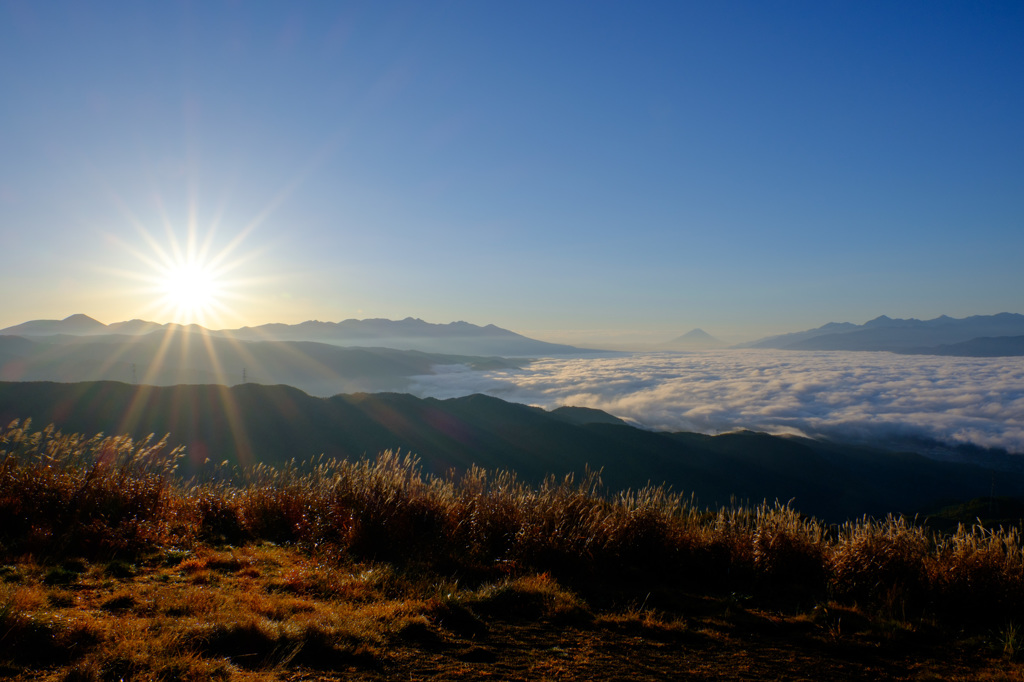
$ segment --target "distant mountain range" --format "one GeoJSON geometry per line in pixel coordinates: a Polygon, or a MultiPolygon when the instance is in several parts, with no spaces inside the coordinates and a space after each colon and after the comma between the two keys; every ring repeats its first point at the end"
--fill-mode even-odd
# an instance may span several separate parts
{"type": "Polygon", "coordinates": [[[738,347],[801,350],[889,351],[899,353],[972,356],[1024,356],[1024,315],[1007,313],[986,316],[973,316],[959,319],[943,316],[931,320],[893,319],[883,315],[860,325],[849,323],[830,323],[816,329],[764,338],[738,347]]]}
{"type": "Polygon", "coordinates": [[[326,396],[344,392],[402,390],[408,386],[408,377],[433,373],[436,365],[465,365],[474,369],[517,368],[520,362],[497,357],[469,356],[378,348],[345,347],[306,341],[241,341],[227,337],[203,335],[183,327],[164,329],[139,335],[114,334],[79,336],[62,334],[28,337],[0,335],[0,381],[54,381],[67,382],[108,380],[157,385],[192,384],[217,384],[232,385],[241,383],[288,384],[314,395],[326,396]]]}
{"type": "Polygon", "coordinates": [[[426,352],[484,356],[526,357],[599,352],[566,345],[539,341],[493,325],[482,327],[461,321],[447,324],[435,324],[411,317],[400,320],[376,319],[350,319],[339,322],[308,321],[292,325],[277,323],[237,329],[209,330],[197,325],[160,324],[138,319],[106,325],[84,314],[76,314],[61,320],[34,320],[0,330],[0,335],[34,337],[65,335],[76,336],[125,335],[135,336],[167,331],[190,331],[214,337],[244,341],[311,341],[340,346],[369,346],[426,352]]]}
{"type": "Polygon", "coordinates": [[[392,393],[342,395],[317,399],[288,386],[136,386],[115,382],[59,383],[39,382],[0,382],[0,423],[30,416],[39,428],[51,422],[67,432],[171,436],[169,443],[188,447],[180,470],[187,476],[202,471],[204,461],[276,465],[317,456],[357,458],[390,449],[418,454],[427,473],[465,472],[472,465],[516,471],[521,480],[537,484],[547,475],[582,474],[586,467],[600,471],[610,491],[665,482],[708,505],[727,504],[733,496],[740,501],[791,501],[796,509],[836,522],[865,514],[914,513],[991,494],[1024,496],[1024,475],[1013,472],[998,473],[972,464],[941,462],[918,455],[748,432],[712,436],[641,430],[601,411],[566,407],[548,411],[478,395],[439,401],[392,393]]]}

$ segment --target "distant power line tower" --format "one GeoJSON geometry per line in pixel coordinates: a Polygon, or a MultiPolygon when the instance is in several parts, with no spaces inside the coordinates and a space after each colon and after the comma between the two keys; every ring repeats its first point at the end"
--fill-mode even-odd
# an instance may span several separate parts
{"type": "Polygon", "coordinates": [[[245,367],[243,367],[243,371],[242,384],[247,383],[247,372],[245,367]]]}

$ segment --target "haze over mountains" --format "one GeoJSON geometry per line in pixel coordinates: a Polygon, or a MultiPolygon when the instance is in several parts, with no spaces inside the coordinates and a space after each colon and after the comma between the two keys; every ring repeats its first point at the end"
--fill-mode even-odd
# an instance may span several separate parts
{"type": "Polygon", "coordinates": [[[956,319],[944,315],[931,320],[895,319],[883,315],[860,325],[849,323],[830,323],[815,329],[768,337],[736,347],[742,348],[767,348],[793,350],[887,351],[901,353],[970,356],[1003,356],[1024,355],[1024,314],[1001,313],[996,315],[978,316],[956,319]]]}
{"type": "Polygon", "coordinates": [[[238,329],[208,330],[196,325],[161,324],[142,320],[133,320],[106,325],[84,314],[76,314],[61,320],[34,320],[0,330],[0,335],[39,337],[63,335],[81,336],[120,335],[140,335],[178,330],[200,332],[210,336],[241,341],[312,341],[341,346],[373,346],[415,351],[470,355],[523,357],[594,352],[572,346],[539,341],[490,324],[483,327],[461,321],[444,324],[432,324],[411,316],[401,320],[373,319],[351,319],[335,322],[308,321],[292,325],[275,323],[238,329]]]}
{"type": "Polygon", "coordinates": [[[108,380],[155,385],[200,384],[234,385],[239,383],[288,384],[314,395],[327,396],[343,392],[405,390],[408,377],[433,373],[438,366],[459,365],[474,369],[506,369],[520,366],[516,361],[497,357],[466,356],[374,347],[345,347],[305,341],[239,341],[180,330],[170,334],[161,331],[135,336],[121,335],[32,337],[0,336],[0,381],[57,381],[66,382],[108,380]]]}
{"type": "Polygon", "coordinates": [[[471,369],[512,369],[522,364],[507,357],[593,352],[562,345],[538,341],[492,325],[482,327],[464,322],[434,325],[412,317],[401,320],[348,320],[337,323],[311,321],[295,325],[273,324],[233,330],[208,330],[197,325],[160,324],[136,319],[107,325],[79,313],[62,320],[35,320],[0,330],[0,380],[77,382],[81,381],[110,380],[157,385],[262,383],[291,385],[313,395],[326,396],[344,392],[406,390],[409,377],[430,374],[439,366],[461,365],[471,369]]]}
{"type": "MultiPolygon", "coordinates": [[[[375,319],[350,319],[337,322],[308,321],[292,325],[275,323],[236,329],[211,330],[195,325],[160,324],[137,319],[109,324],[104,324],[82,313],[59,320],[34,320],[0,330],[0,336],[20,336],[28,338],[70,336],[135,336],[172,331],[197,332],[207,336],[238,341],[308,341],[341,346],[367,346],[460,355],[520,357],[571,355],[601,351],[540,341],[491,324],[480,326],[462,321],[436,325],[411,316],[401,320],[375,319]]],[[[959,319],[943,316],[930,320],[888,318],[885,314],[862,324],[832,322],[814,329],[767,337],[730,347],[816,351],[824,350],[887,351],[899,353],[986,357],[1024,355],[1024,314],[1000,313],[995,315],[978,315],[959,319]]],[[[661,345],[659,349],[687,351],[724,349],[730,346],[698,327],[661,345]]]]}

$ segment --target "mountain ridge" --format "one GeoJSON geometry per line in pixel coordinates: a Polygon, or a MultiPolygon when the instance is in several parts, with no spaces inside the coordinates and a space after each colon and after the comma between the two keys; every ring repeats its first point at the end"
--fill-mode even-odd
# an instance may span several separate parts
{"type": "Polygon", "coordinates": [[[75,314],[61,320],[33,320],[0,330],[0,336],[44,337],[64,334],[75,336],[101,336],[113,333],[138,336],[155,332],[185,330],[210,336],[243,341],[305,341],[325,343],[338,346],[376,346],[425,352],[488,356],[512,356],[519,357],[602,352],[597,350],[540,341],[491,324],[481,326],[460,320],[448,323],[429,323],[419,318],[407,317],[401,320],[392,320],[384,318],[348,319],[337,322],[310,320],[295,324],[273,323],[251,327],[213,330],[197,325],[163,324],[137,319],[107,325],[83,314],[75,314]]]}
{"type": "MultiPolygon", "coordinates": [[[[318,456],[357,459],[391,449],[417,455],[426,472],[442,476],[477,466],[515,471],[522,480],[538,484],[548,476],[583,475],[587,468],[599,471],[611,491],[664,483],[697,496],[701,504],[728,504],[733,496],[741,500],[791,500],[800,511],[838,522],[865,514],[914,513],[956,500],[967,500],[991,494],[994,472],[977,465],[937,461],[919,455],[745,431],[715,436],[643,430],[596,410],[544,410],[479,394],[443,400],[396,393],[356,393],[316,399],[293,387],[246,384],[229,387],[212,385],[140,386],[106,381],[63,384],[48,382],[0,382],[0,422],[32,417],[38,425],[52,423],[66,432],[128,434],[136,438],[171,433],[170,444],[187,446],[183,474],[201,471],[205,459],[247,466],[262,463],[277,466],[318,456]]],[[[1002,471],[998,477],[998,494],[1024,496],[1024,474],[1002,471]]]]}
{"type": "Polygon", "coordinates": [[[883,314],[861,325],[832,322],[814,329],[766,337],[746,344],[740,344],[735,348],[762,348],[811,351],[830,350],[863,351],[887,351],[901,353],[952,355],[973,355],[975,351],[991,357],[997,354],[1014,355],[1024,354],[1021,345],[978,342],[979,339],[1024,336],[1024,315],[1004,312],[992,315],[976,315],[963,318],[953,318],[945,315],[929,320],[891,318],[883,314]]]}

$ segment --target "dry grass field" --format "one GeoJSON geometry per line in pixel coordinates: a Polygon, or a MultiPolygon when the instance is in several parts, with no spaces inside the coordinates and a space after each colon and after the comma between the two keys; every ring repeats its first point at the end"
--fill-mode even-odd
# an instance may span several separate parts
{"type": "Polygon", "coordinates": [[[86,680],[595,679],[1022,679],[1024,567],[1021,538],[1015,529],[963,528],[937,536],[900,517],[827,526],[778,504],[707,510],[661,488],[619,492],[603,490],[596,474],[581,481],[551,480],[541,487],[522,486],[511,473],[475,471],[457,479],[424,478],[413,459],[388,453],[360,462],[323,462],[233,473],[214,468],[202,481],[179,481],[174,472],[177,453],[154,439],[139,443],[123,437],[67,435],[23,422],[0,430],[0,675],[18,679],[86,680]]]}

